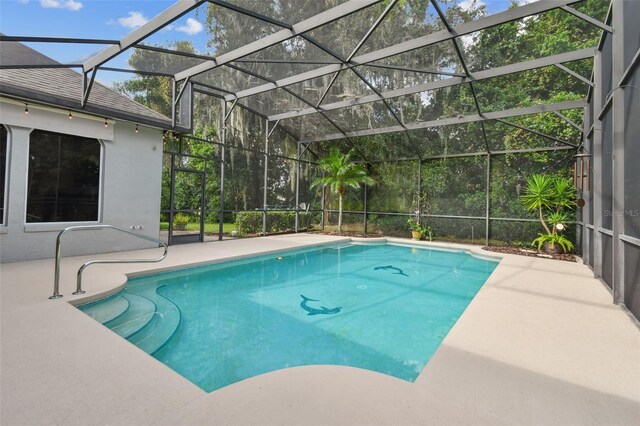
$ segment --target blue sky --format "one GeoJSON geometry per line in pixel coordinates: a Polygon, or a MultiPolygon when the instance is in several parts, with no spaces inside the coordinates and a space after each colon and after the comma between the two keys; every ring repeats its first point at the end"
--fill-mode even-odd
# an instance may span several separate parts
{"type": "MultiPolygon", "coordinates": [[[[6,35],[21,36],[37,36],[106,39],[119,39],[173,4],[170,0],[0,0],[0,32],[6,35]]],[[[197,9],[182,17],[170,27],[155,34],[148,42],[164,44],[179,40],[191,40],[198,50],[205,51],[206,33],[202,24],[203,15],[197,9]]],[[[62,63],[78,63],[107,46],[104,45],[80,45],[41,43],[30,43],[31,47],[62,63]]],[[[457,0],[461,7],[472,7],[479,4],[486,4],[489,13],[494,13],[507,9],[511,0],[457,0]]],[[[98,80],[105,82],[130,78],[130,74],[98,73],[98,80]]],[[[128,52],[109,62],[108,66],[122,68],[127,68],[128,52]]],[[[519,0],[523,3],[531,0],[519,0]]],[[[199,8],[201,12],[206,5],[199,8]]]]}
{"type": "MultiPolygon", "coordinates": [[[[131,1],[109,0],[0,0],[0,30],[4,35],[60,37],[104,39],[119,39],[173,4],[172,0],[137,0],[131,1]]],[[[156,33],[150,41],[165,44],[179,40],[191,39],[199,50],[205,50],[206,34],[202,25],[202,15],[197,16],[195,11],[186,15],[177,21],[168,29],[156,33]]],[[[107,46],[105,45],[78,45],[51,43],[29,43],[29,46],[62,63],[78,63],[107,46]]],[[[114,73],[98,73],[98,79],[107,82],[130,78],[130,74],[123,74],[119,77],[114,73]]],[[[125,53],[109,63],[111,67],[128,68],[127,61],[129,55],[125,53]]]]}

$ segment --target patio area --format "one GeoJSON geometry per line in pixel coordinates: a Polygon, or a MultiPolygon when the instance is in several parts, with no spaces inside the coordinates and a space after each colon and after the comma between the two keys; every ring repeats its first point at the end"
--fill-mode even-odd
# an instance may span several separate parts
{"type": "MultiPolygon", "coordinates": [[[[207,393],[70,305],[79,299],[72,295],[77,268],[89,259],[114,257],[106,255],[63,258],[61,300],[50,300],[53,259],[3,264],[1,271],[1,424],[50,424],[274,424],[587,424],[631,425],[640,417],[640,334],[629,316],[611,302],[611,293],[585,264],[506,255],[413,384],[374,372],[339,366],[306,366],[272,372],[207,393]]],[[[128,274],[325,243],[342,238],[304,234],[297,234],[174,246],[160,265],[97,265],[86,269],[84,300],[121,289],[128,274]]],[[[152,257],[160,249],[118,253],[116,257],[152,257]]],[[[460,248],[492,256],[478,247],[433,242],[433,246],[460,248]]]]}

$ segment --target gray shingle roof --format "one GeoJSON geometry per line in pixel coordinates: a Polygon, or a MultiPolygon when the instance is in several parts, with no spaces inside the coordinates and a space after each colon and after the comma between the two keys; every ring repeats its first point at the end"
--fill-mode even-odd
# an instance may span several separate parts
{"type": "MultiPolygon", "coordinates": [[[[17,97],[37,102],[41,102],[110,118],[121,119],[165,129],[171,129],[171,119],[148,108],[94,81],[86,107],[81,109],[82,75],[68,68],[21,68],[19,69],[0,69],[0,94],[17,97]]],[[[2,41],[0,45],[0,65],[60,65],[56,61],[20,43],[2,41]]]]}

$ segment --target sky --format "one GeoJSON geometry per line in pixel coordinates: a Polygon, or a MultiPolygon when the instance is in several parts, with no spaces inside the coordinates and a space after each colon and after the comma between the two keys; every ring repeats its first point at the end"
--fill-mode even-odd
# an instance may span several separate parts
{"type": "MultiPolygon", "coordinates": [[[[84,38],[117,40],[129,33],[173,4],[171,0],[134,0],[130,1],[110,0],[0,0],[0,30],[4,35],[84,38]]],[[[173,23],[170,27],[155,34],[149,41],[154,43],[165,44],[180,40],[191,40],[198,49],[204,51],[206,44],[206,33],[202,22],[203,16],[193,11],[173,23]]],[[[29,46],[62,63],[79,63],[108,46],[104,45],[49,43],[28,43],[29,46]]],[[[97,78],[108,84],[112,81],[119,81],[130,78],[131,74],[99,72],[97,78]]],[[[119,68],[128,68],[127,63],[129,54],[125,52],[117,58],[109,62],[108,66],[119,68]]]]}
{"type": "MultiPolygon", "coordinates": [[[[0,30],[4,35],[84,38],[113,40],[121,38],[172,5],[174,1],[168,0],[0,0],[0,30]]],[[[203,24],[205,4],[176,21],[169,27],[153,35],[147,42],[158,44],[167,44],[180,40],[191,40],[198,51],[206,51],[207,35],[203,24]]],[[[106,45],[76,45],[56,43],[28,43],[29,46],[62,63],[79,63],[108,46],[106,45]]],[[[489,13],[496,13],[508,8],[511,0],[456,0],[459,6],[465,8],[486,4],[489,13]]],[[[107,84],[130,78],[130,74],[121,73],[99,72],[96,79],[107,84]]],[[[127,51],[107,64],[107,66],[119,68],[128,68],[127,62],[129,55],[127,51]]],[[[519,0],[521,4],[532,0],[519,0]]]]}

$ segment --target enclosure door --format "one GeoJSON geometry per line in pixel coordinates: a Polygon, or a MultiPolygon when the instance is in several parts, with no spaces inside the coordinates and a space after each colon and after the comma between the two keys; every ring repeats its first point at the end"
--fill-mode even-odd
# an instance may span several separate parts
{"type": "Polygon", "coordinates": [[[169,245],[197,242],[204,242],[205,186],[205,171],[180,168],[174,168],[172,171],[171,182],[171,208],[169,222],[169,234],[168,239],[169,245]],[[180,187],[180,191],[176,191],[176,187],[180,187]]]}

